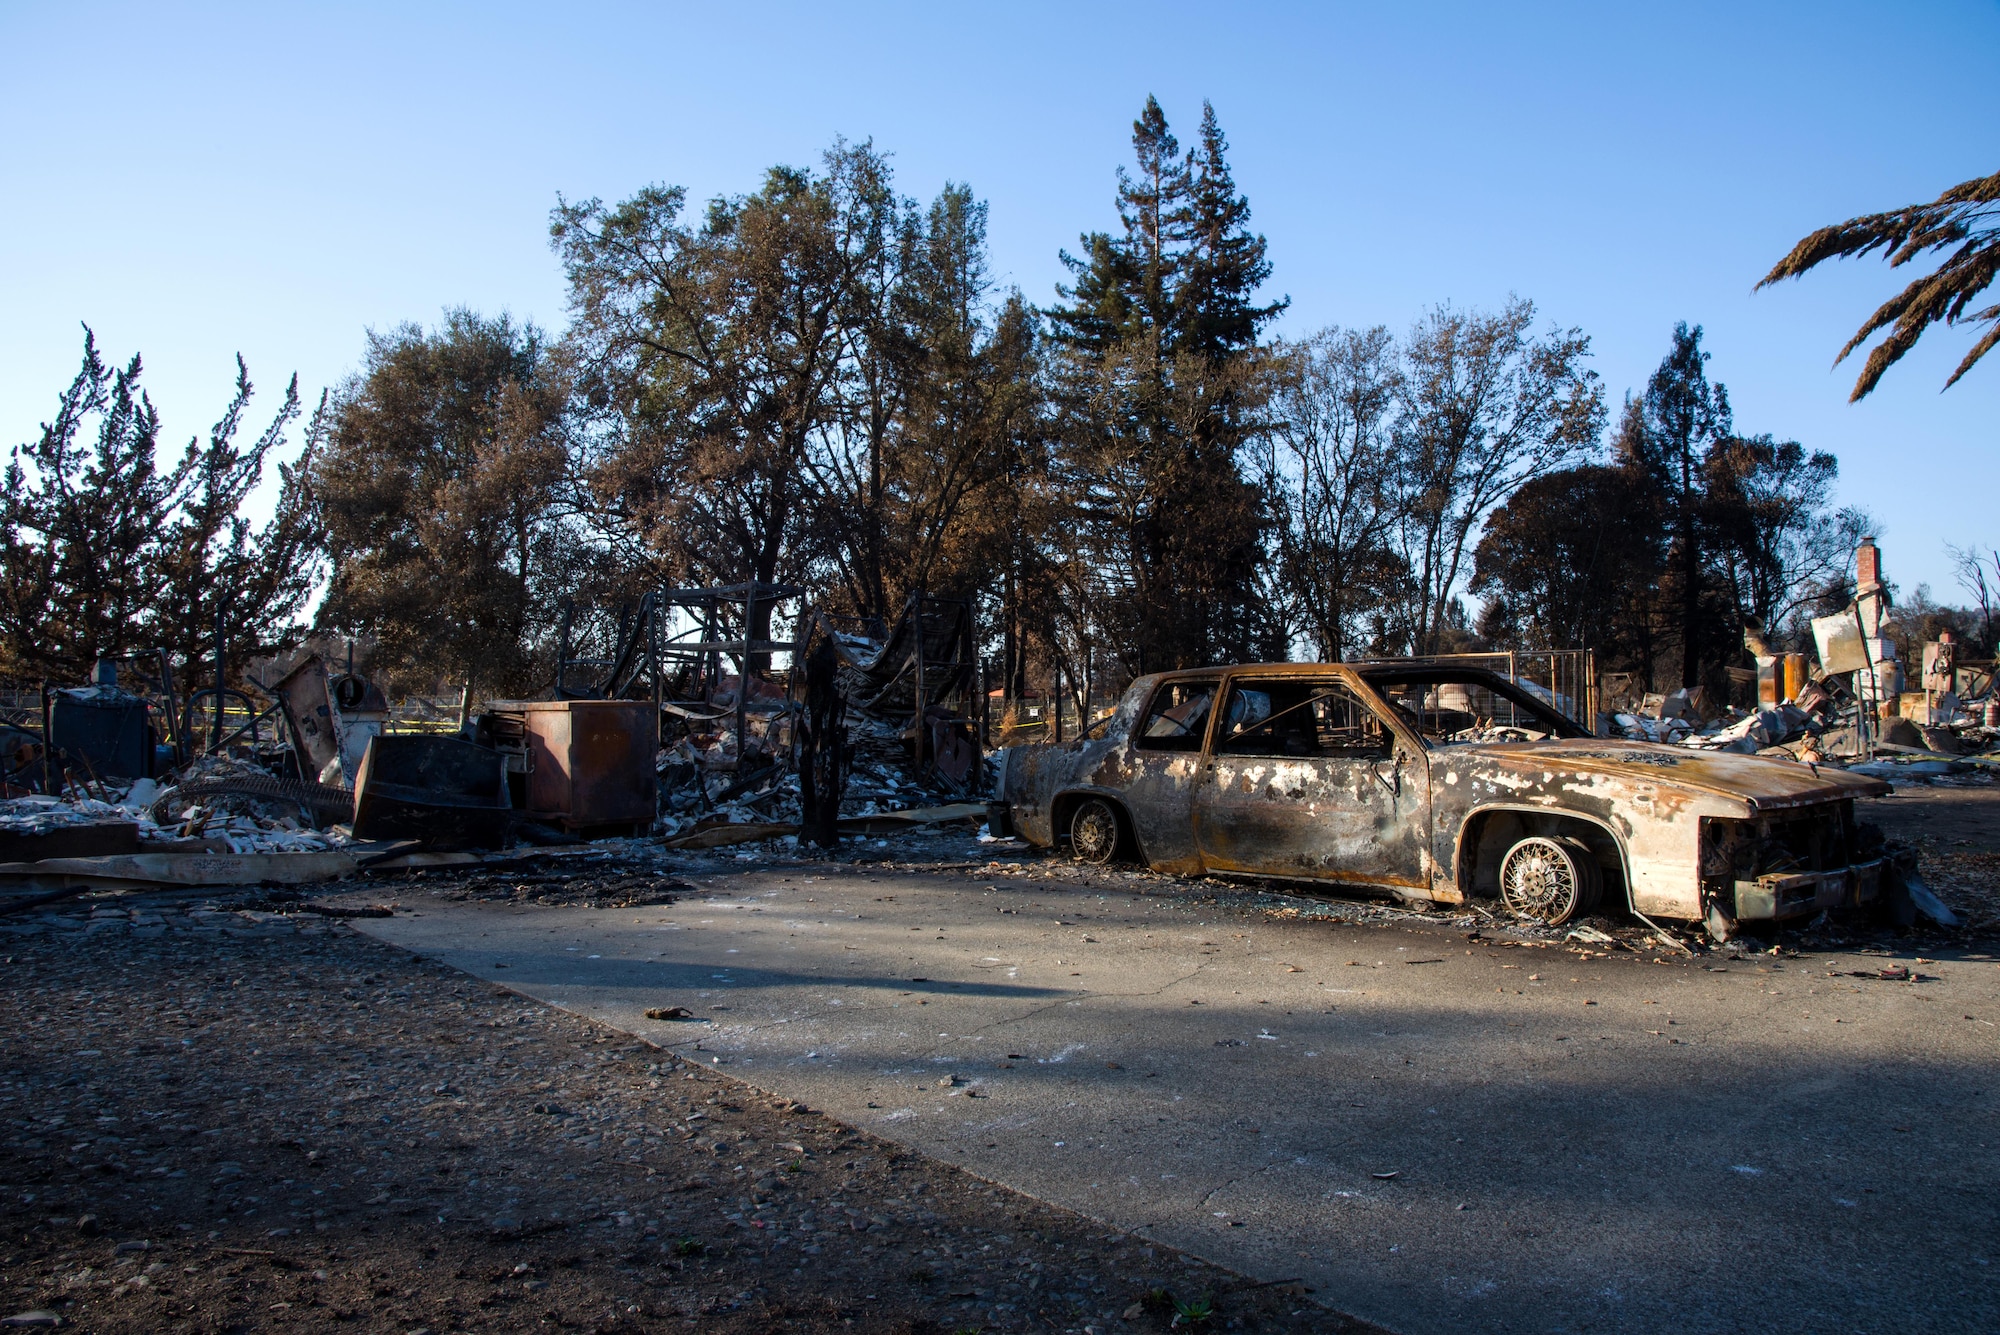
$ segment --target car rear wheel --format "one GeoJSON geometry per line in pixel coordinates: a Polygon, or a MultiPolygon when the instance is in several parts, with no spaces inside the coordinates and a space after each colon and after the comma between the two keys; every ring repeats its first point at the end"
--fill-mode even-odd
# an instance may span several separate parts
{"type": "Polygon", "coordinates": [[[1080,803],[1072,818],[1070,833],[1072,851],[1079,860],[1095,864],[1109,863],[1116,853],[1119,840],[1119,825],[1116,813],[1106,801],[1093,798],[1080,803]]]}
{"type": "Polygon", "coordinates": [[[1506,907],[1516,914],[1557,926],[1596,907],[1601,889],[1601,871],[1584,843],[1572,837],[1530,836],[1511,846],[1502,861],[1499,876],[1501,897],[1506,907]]]}

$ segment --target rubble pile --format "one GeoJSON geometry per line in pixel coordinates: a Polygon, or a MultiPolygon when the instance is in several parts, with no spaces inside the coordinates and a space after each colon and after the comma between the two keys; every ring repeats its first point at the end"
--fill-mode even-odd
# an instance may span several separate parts
{"type": "Polygon", "coordinates": [[[320,852],[344,847],[353,842],[345,824],[321,825],[312,805],[330,792],[336,801],[352,802],[351,794],[282,781],[260,766],[226,756],[197,757],[164,787],[152,780],[135,781],[124,806],[140,811],[142,841],[150,826],[161,840],[213,839],[222,845],[215,850],[242,854],[262,852],[320,852]]]}
{"type": "Polygon", "coordinates": [[[1777,757],[1812,764],[1830,764],[1889,779],[1989,784],[2000,778],[2000,727],[1988,723],[1985,704],[1992,692],[1991,686],[1980,696],[1958,701],[1949,713],[1938,712],[1937,722],[1922,724],[1899,718],[1875,725],[1864,743],[1860,723],[1861,704],[1832,677],[1809,683],[1793,700],[1752,710],[1727,707],[1711,712],[1700,689],[1647,696],[1637,712],[1616,712],[1609,719],[1616,734],[1626,739],[1684,746],[1691,749],[1777,757]]]}
{"type": "Polygon", "coordinates": [[[1993,661],[1966,660],[1948,629],[1921,646],[1921,662],[1907,671],[1899,656],[1896,615],[1882,571],[1881,554],[1871,537],[1856,550],[1854,597],[1845,609],[1811,622],[1816,655],[1775,652],[1756,627],[1745,628],[1744,644],[1758,666],[1729,672],[1757,690],[1757,709],[1712,708],[1702,687],[1646,696],[1635,706],[1626,694],[1607,719],[1611,733],[1627,739],[1841,766],[1884,779],[1985,785],[2000,775],[2000,695],[1993,661]]]}
{"type": "MultiPolygon", "coordinates": [[[[0,801],[0,832],[18,835],[43,835],[58,831],[120,830],[135,826],[139,851],[262,853],[330,851],[353,842],[344,827],[314,828],[300,806],[252,793],[211,790],[189,798],[178,784],[163,788],[152,778],[126,783],[108,779],[93,785],[100,797],[72,789],[61,795],[32,794],[0,801]]],[[[209,765],[201,777],[212,780],[223,777],[224,765],[209,765]]],[[[243,765],[244,776],[269,780],[268,773],[243,765]]]]}
{"type": "Polygon", "coordinates": [[[428,884],[429,893],[450,901],[502,902],[557,907],[626,908],[674,903],[679,895],[694,890],[687,882],[664,873],[653,858],[629,855],[618,857],[594,858],[586,861],[549,856],[512,860],[503,868],[480,867],[466,872],[417,872],[412,879],[418,885],[428,884]]]}

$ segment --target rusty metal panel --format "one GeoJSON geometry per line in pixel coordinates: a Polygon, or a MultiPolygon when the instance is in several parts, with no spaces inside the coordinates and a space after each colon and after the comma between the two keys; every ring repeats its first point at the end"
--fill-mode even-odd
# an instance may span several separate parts
{"type": "Polygon", "coordinates": [[[657,816],[658,784],[655,768],[659,743],[659,714],[650,701],[561,700],[496,702],[488,712],[518,718],[527,739],[529,758],[526,804],[530,817],[576,829],[616,825],[650,824],[657,816]]]}
{"type": "Polygon", "coordinates": [[[315,654],[308,658],[276,685],[274,691],[281,702],[293,736],[305,752],[305,778],[314,780],[339,753],[339,742],[328,687],[328,679],[324,662],[315,654]]]}

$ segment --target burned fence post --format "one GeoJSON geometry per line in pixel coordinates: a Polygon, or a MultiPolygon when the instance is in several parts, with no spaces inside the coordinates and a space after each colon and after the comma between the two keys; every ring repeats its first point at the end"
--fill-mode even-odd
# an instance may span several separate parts
{"type": "Polygon", "coordinates": [[[927,709],[929,704],[926,675],[926,648],[927,636],[924,615],[926,596],[921,590],[912,594],[908,605],[910,622],[915,626],[914,651],[915,705],[913,713],[914,747],[914,766],[920,773],[925,764],[928,735],[927,709]]]}
{"type": "Polygon", "coordinates": [[[40,692],[43,754],[42,759],[42,789],[45,794],[59,795],[64,791],[63,772],[52,738],[52,712],[49,681],[45,678],[41,681],[40,692]]]}
{"type": "Polygon", "coordinates": [[[800,755],[801,822],[799,840],[826,849],[837,848],[839,807],[843,788],[843,764],[846,748],[844,721],[845,699],[838,682],[839,655],[831,635],[819,635],[805,662],[805,704],[800,755]]]}

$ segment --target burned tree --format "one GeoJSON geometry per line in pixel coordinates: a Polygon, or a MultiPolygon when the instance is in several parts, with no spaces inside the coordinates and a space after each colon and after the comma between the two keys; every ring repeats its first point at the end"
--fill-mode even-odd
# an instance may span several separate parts
{"type": "Polygon", "coordinates": [[[240,357],[232,398],[205,441],[191,438],[177,460],[160,459],[161,418],[140,385],[142,364],[136,353],[122,369],[107,365],[87,327],[81,367],[36,441],[13,450],[0,500],[0,669],[14,676],[80,680],[93,660],[160,648],[183,664],[213,660],[217,616],[226,612],[225,656],[232,664],[254,650],[285,642],[318,579],[321,535],[310,502],[307,472],[326,420],[316,414],[303,459],[279,467],[281,486],[275,514],[258,528],[240,512],[301,413],[295,377],[267,428],[248,445],[236,439],[254,390],[240,357]]]}
{"type": "Polygon", "coordinates": [[[330,537],[334,571],[320,620],[329,627],[378,636],[382,664],[509,691],[540,689],[547,676],[546,644],[554,625],[556,592],[546,575],[564,538],[553,502],[566,460],[556,432],[566,394],[536,328],[456,309],[435,332],[408,325],[369,338],[366,368],[335,396],[332,438],[315,466],[315,489],[330,537]]]}
{"type": "MultiPolygon", "coordinates": [[[[682,221],[686,193],[678,187],[651,187],[615,207],[594,199],[557,208],[551,234],[568,276],[573,319],[568,343],[583,368],[592,412],[578,458],[598,536],[616,553],[647,568],[653,581],[721,585],[794,582],[810,566],[807,464],[817,438],[834,417],[844,348],[842,317],[863,277],[892,241],[893,218],[884,165],[870,147],[836,145],[822,173],[774,167],[754,195],[712,201],[698,226],[682,221]]],[[[750,638],[770,639],[770,608],[764,606],[750,638]]]]}

